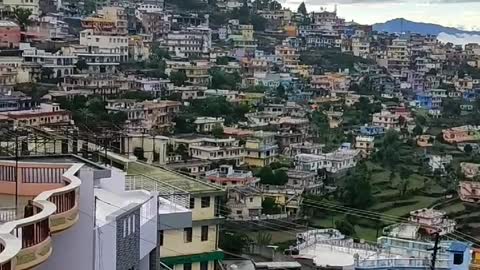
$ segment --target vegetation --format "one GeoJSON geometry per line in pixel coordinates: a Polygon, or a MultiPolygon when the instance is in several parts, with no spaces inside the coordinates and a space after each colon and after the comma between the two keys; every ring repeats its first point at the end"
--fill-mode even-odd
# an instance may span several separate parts
{"type": "Polygon", "coordinates": [[[266,167],[262,167],[258,175],[260,178],[260,183],[262,184],[271,185],[275,185],[279,186],[284,185],[288,182],[288,176],[286,172],[284,170],[280,169],[274,171],[268,166],[264,166],[266,167]]]}
{"type": "Polygon", "coordinates": [[[265,214],[280,214],[281,212],[281,208],[276,202],[274,198],[266,197],[262,202],[262,212],[265,214]]]}
{"type": "Polygon", "coordinates": [[[338,72],[339,69],[353,69],[355,63],[370,63],[370,61],[363,58],[354,56],[350,54],[343,53],[337,49],[319,49],[317,50],[313,50],[302,52],[300,55],[300,61],[302,64],[313,65],[319,67],[323,71],[329,71],[338,72]]]}
{"type": "Polygon", "coordinates": [[[21,31],[26,31],[31,22],[30,17],[32,15],[32,11],[28,9],[20,8],[14,8],[13,11],[13,17],[20,27],[21,31]]]}

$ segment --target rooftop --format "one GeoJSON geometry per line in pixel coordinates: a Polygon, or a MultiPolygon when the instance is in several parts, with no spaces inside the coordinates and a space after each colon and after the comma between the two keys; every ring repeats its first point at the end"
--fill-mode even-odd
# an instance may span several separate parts
{"type": "Polygon", "coordinates": [[[223,190],[217,186],[209,184],[205,182],[199,181],[181,174],[166,169],[145,164],[138,162],[128,162],[127,167],[127,174],[134,175],[143,175],[162,183],[166,183],[170,185],[180,189],[191,193],[214,192],[223,192],[223,190]]]}

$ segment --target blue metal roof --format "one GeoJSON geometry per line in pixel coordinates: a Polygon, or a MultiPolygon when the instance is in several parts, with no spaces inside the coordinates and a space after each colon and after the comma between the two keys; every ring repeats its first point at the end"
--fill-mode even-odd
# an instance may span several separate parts
{"type": "Polygon", "coordinates": [[[453,252],[465,252],[467,250],[468,246],[468,244],[460,242],[452,242],[448,249],[448,251],[453,252]]]}

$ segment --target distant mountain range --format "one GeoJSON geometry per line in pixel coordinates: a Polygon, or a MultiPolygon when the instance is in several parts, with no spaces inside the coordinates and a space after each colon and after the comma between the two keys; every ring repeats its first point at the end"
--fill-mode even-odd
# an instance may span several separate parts
{"type": "Polygon", "coordinates": [[[381,31],[393,33],[404,32],[409,32],[422,34],[424,35],[429,34],[433,35],[437,35],[441,33],[445,33],[451,35],[467,34],[470,35],[480,35],[480,31],[467,31],[451,27],[446,27],[441,25],[429,23],[416,22],[407,20],[402,18],[398,18],[396,19],[390,20],[384,23],[378,23],[373,25],[373,29],[377,31],[381,31]]]}

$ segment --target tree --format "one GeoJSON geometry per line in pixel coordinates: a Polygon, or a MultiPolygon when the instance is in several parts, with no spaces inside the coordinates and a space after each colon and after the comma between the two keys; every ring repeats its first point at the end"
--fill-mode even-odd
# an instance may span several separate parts
{"type": "Polygon", "coordinates": [[[218,124],[216,124],[212,129],[212,134],[215,138],[219,138],[223,137],[224,133],[224,129],[222,125],[218,124]]]}
{"type": "Polygon", "coordinates": [[[272,237],[271,233],[265,232],[258,232],[256,235],[256,244],[263,246],[271,245],[272,237]]]}
{"type": "Polygon", "coordinates": [[[423,134],[423,129],[420,125],[416,125],[414,129],[413,130],[413,135],[415,136],[419,136],[419,135],[423,134]]]}
{"type": "Polygon", "coordinates": [[[466,144],[464,147],[464,152],[469,155],[472,153],[473,149],[471,145],[470,144],[466,144]]]}
{"type": "Polygon", "coordinates": [[[274,174],[275,176],[275,180],[274,185],[285,185],[288,181],[288,177],[287,173],[283,170],[279,169],[280,170],[276,170],[274,174]]]}
{"type": "Polygon", "coordinates": [[[263,166],[258,174],[258,175],[260,178],[260,183],[262,184],[271,185],[275,183],[275,175],[270,167],[266,166],[264,168],[263,166]]]}
{"type": "Polygon", "coordinates": [[[341,232],[343,234],[347,236],[354,237],[356,236],[356,234],[354,226],[346,220],[336,220],[335,223],[335,228],[341,232]]]}
{"type": "Polygon", "coordinates": [[[181,144],[177,146],[176,153],[180,155],[184,161],[188,159],[189,155],[189,153],[187,147],[183,144],[181,144]]]}
{"type": "Polygon", "coordinates": [[[41,70],[41,78],[44,79],[51,79],[52,75],[55,73],[53,69],[48,67],[43,67],[41,70]]]}
{"type": "Polygon", "coordinates": [[[373,197],[371,189],[370,180],[370,174],[366,166],[363,162],[355,168],[351,174],[347,175],[343,192],[341,196],[342,201],[347,205],[362,209],[368,208],[373,202],[373,197]]]}
{"type": "Polygon", "coordinates": [[[87,70],[88,69],[88,65],[84,59],[79,59],[75,64],[75,66],[76,70],[80,71],[80,72],[84,70],[87,70]]]}
{"type": "Polygon", "coordinates": [[[231,58],[227,56],[221,56],[223,57],[218,57],[216,60],[216,64],[219,65],[228,65],[228,63],[232,60],[230,60],[231,58]]]}
{"type": "Polygon", "coordinates": [[[177,72],[171,72],[170,75],[170,81],[176,86],[183,86],[185,83],[187,79],[185,72],[179,71],[177,72]]]}
{"type": "Polygon", "coordinates": [[[281,84],[279,84],[279,85],[276,89],[276,93],[277,97],[284,98],[286,93],[285,87],[281,84]]]}
{"type": "Polygon", "coordinates": [[[144,153],[144,149],[140,147],[135,147],[133,150],[133,155],[139,160],[143,160],[141,161],[145,160],[144,153]]]}
{"type": "Polygon", "coordinates": [[[20,8],[14,8],[13,13],[14,18],[19,25],[21,30],[22,31],[26,31],[28,26],[31,22],[30,17],[32,15],[32,11],[28,9],[20,8]]]}
{"type": "Polygon", "coordinates": [[[265,214],[280,214],[281,212],[281,208],[276,202],[274,198],[268,197],[262,201],[262,212],[265,214]]]}
{"type": "Polygon", "coordinates": [[[303,1],[299,6],[297,10],[297,12],[301,14],[306,15],[308,14],[305,3],[303,1]]]}
{"type": "Polygon", "coordinates": [[[226,251],[233,253],[242,253],[246,247],[247,247],[251,240],[249,238],[246,234],[237,232],[226,232],[224,230],[219,239],[219,244],[220,248],[226,251]]]}

